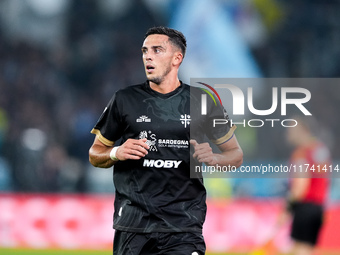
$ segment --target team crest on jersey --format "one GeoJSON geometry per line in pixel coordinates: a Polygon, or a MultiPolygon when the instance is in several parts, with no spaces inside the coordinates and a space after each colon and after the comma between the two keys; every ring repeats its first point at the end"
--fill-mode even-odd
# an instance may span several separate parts
{"type": "Polygon", "coordinates": [[[180,120],[182,124],[183,124],[185,128],[190,125],[191,119],[190,115],[186,114],[183,115],[182,114],[180,120]]]}
{"type": "Polygon", "coordinates": [[[149,130],[150,131],[141,131],[139,135],[139,139],[143,139],[145,138],[147,139],[146,143],[149,147],[149,151],[158,151],[156,144],[156,135],[154,134],[149,130]]]}
{"type": "Polygon", "coordinates": [[[151,122],[151,118],[147,117],[149,116],[144,115],[140,116],[140,117],[136,119],[136,122],[151,122]]]}

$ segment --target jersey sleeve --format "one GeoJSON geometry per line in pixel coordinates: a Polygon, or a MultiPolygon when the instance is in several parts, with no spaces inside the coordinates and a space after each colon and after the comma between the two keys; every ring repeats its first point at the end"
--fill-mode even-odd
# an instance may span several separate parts
{"type": "Polygon", "coordinates": [[[215,144],[218,145],[225,143],[233,137],[236,127],[235,125],[231,126],[231,123],[227,112],[223,106],[215,96],[215,100],[212,100],[210,97],[207,97],[211,100],[208,100],[208,110],[207,119],[205,127],[207,137],[215,144]]]}
{"type": "Polygon", "coordinates": [[[108,146],[113,146],[115,142],[122,136],[122,131],[124,128],[123,122],[120,114],[119,113],[118,103],[116,99],[117,99],[117,93],[115,93],[106,107],[103,112],[98,121],[94,127],[91,131],[91,133],[97,135],[98,139],[104,144],[108,146]]]}

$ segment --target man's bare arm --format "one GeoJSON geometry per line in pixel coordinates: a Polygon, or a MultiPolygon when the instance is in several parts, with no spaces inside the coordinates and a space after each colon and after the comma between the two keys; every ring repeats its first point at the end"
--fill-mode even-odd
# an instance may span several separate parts
{"type": "Polygon", "coordinates": [[[118,161],[113,161],[110,157],[110,153],[113,147],[107,146],[100,141],[97,136],[96,136],[92,145],[90,149],[89,150],[89,160],[92,165],[96,167],[107,168],[111,167],[118,161]]]}
{"type": "Polygon", "coordinates": [[[89,151],[89,160],[92,165],[96,167],[107,168],[112,167],[116,162],[120,161],[129,160],[127,159],[137,160],[143,157],[148,154],[149,146],[145,143],[147,139],[129,139],[120,146],[119,147],[116,152],[116,158],[119,160],[113,160],[110,158],[110,154],[113,148],[104,144],[99,140],[97,136],[96,136],[94,141],[89,151]]]}
{"type": "Polygon", "coordinates": [[[293,201],[302,201],[305,197],[309,188],[310,182],[311,182],[310,178],[292,178],[291,181],[290,195],[289,199],[293,201]]]}

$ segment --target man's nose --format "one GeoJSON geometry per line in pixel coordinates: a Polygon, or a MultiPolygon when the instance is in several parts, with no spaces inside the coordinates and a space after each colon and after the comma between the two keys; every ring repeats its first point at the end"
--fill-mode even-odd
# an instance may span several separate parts
{"type": "Polygon", "coordinates": [[[150,53],[146,53],[145,55],[145,59],[148,60],[152,60],[152,57],[150,53]]]}
{"type": "Polygon", "coordinates": [[[152,54],[148,51],[149,52],[145,52],[143,58],[144,56],[145,60],[152,60],[152,54]]]}

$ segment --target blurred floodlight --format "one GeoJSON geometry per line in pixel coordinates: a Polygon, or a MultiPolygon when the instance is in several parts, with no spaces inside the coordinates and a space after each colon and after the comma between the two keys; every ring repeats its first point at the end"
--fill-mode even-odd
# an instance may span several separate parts
{"type": "Polygon", "coordinates": [[[30,128],[32,129],[27,129],[23,132],[22,137],[21,136],[23,146],[28,149],[35,151],[39,151],[43,149],[46,145],[47,143],[47,139],[46,134],[42,131],[38,129],[30,128]]]}
{"type": "Polygon", "coordinates": [[[60,14],[64,11],[69,3],[69,1],[67,0],[27,0],[27,2],[32,9],[36,12],[41,15],[48,16],[52,16],[60,14]]]}

